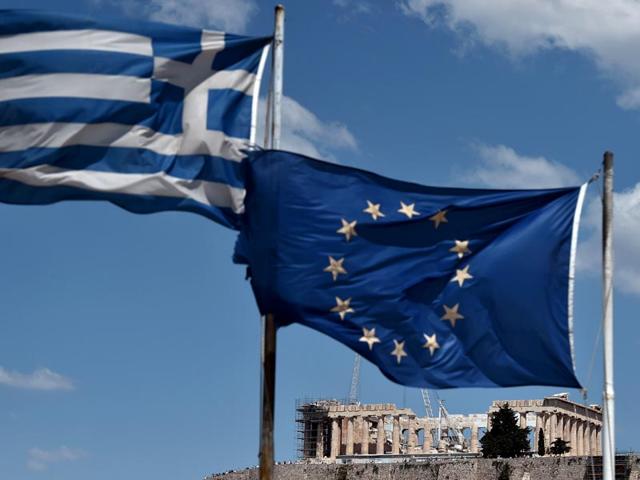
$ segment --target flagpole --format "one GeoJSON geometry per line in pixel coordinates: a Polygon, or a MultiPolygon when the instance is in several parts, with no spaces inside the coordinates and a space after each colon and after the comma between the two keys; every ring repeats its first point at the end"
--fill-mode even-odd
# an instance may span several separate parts
{"type": "Polygon", "coordinates": [[[276,338],[276,330],[274,317],[271,313],[263,317],[262,328],[261,379],[261,414],[260,437],[259,470],[259,480],[273,480],[274,453],[274,434],[275,388],[276,338]]]}
{"type": "MultiPolygon", "coordinates": [[[[259,468],[259,480],[273,480],[274,458],[274,422],[275,400],[276,362],[276,322],[273,314],[266,314],[262,320],[261,391],[261,412],[260,435],[259,468]]],[[[276,5],[275,10],[275,21],[272,63],[272,90],[270,94],[270,102],[268,114],[271,124],[267,126],[270,133],[269,147],[275,149],[280,148],[281,124],[281,113],[283,82],[283,59],[285,10],[283,5],[276,5]]]]}
{"type": "Polygon", "coordinates": [[[285,10],[283,5],[280,4],[275,7],[275,19],[274,44],[272,61],[273,89],[272,101],[271,148],[276,149],[280,149],[281,125],[281,110],[283,91],[283,63],[284,31],[285,10]]]}
{"type": "Polygon", "coordinates": [[[613,365],[613,268],[613,160],[614,154],[608,151],[604,153],[603,166],[603,258],[603,319],[604,359],[604,383],[603,402],[604,406],[603,423],[603,480],[614,480],[615,474],[614,384],[613,365]]]}

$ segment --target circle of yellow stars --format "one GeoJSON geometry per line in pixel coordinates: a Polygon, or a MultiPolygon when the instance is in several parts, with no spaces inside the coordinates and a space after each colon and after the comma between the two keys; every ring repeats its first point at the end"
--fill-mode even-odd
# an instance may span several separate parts
{"type": "MultiPolygon", "coordinates": [[[[342,299],[336,295],[335,300],[336,304],[330,309],[330,313],[337,313],[341,321],[344,321],[347,315],[354,314],[356,310],[351,306],[352,298],[342,299]]],[[[340,275],[349,274],[344,265],[345,258],[336,258],[328,256],[329,264],[322,270],[331,274],[333,282],[337,281],[340,275]]],[[[455,328],[457,321],[465,318],[460,311],[460,303],[451,306],[443,304],[444,313],[440,319],[450,322],[451,328],[455,328]]],[[[352,221],[342,218],[340,228],[335,232],[343,236],[346,242],[350,242],[353,238],[358,236],[356,229],[357,221],[352,221]]],[[[371,352],[375,345],[382,342],[376,334],[376,329],[363,327],[359,341],[366,343],[371,352]]],[[[454,245],[448,250],[460,259],[472,253],[469,247],[469,240],[462,240],[454,239],[454,245]]],[[[362,211],[372,216],[370,217],[375,221],[386,216],[381,209],[381,204],[366,199],[367,207],[362,211]]],[[[458,269],[450,282],[455,282],[463,288],[465,281],[475,278],[470,273],[470,265],[468,263],[463,269],[458,269]]],[[[425,343],[421,346],[433,356],[440,347],[436,333],[430,335],[423,333],[425,343]]],[[[401,364],[402,359],[408,355],[405,350],[405,340],[393,339],[394,349],[389,353],[396,358],[397,363],[401,364]]],[[[422,215],[416,210],[415,203],[406,203],[400,200],[400,207],[397,212],[404,215],[409,219],[422,215]]],[[[441,225],[449,223],[447,216],[448,210],[439,210],[428,218],[432,222],[435,230],[439,229],[441,225]]]]}

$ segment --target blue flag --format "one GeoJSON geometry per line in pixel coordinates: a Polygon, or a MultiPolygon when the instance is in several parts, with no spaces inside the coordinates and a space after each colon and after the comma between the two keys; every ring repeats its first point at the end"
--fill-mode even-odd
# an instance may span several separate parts
{"type": "Polygon", "coordinates": [[[235,262],[248,264],[251,282],[261,313],[273,313],[279,326],[298,322],[333,337],[374,363],[391,380],[408,386],[435,388],[539,385],[581,387],[574,373],[571,341],[572,283],[579,214],[586,186],[543,190],[489,190],[428,187],[385,178],[365,171],[332,164],[285,152],[267,151],[253,154],[247,164],[247,190],[245,222],[236,246],[235,262]]]}
{"type": "Polygon", "coordinates": [[[257,94],[270,37],[252,38],[205,30],[132,20],[101,20],[24,10],[0,10],[0,202],[19,204],[43,204],[66,200],[106,200],[139,214],[170,210],[184,210],[198,213],[234,229],[244,209],[244,182],[241,165],[245,149],[253,143],[255,134],[257,94]]]}

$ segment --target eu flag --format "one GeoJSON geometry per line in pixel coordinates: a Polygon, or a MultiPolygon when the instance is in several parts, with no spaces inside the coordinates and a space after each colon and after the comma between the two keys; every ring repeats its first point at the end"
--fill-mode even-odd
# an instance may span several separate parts
{"type": "Polygon", "coordinates": [[[298,322],[331,336],[374,363],[391,380],[408,386],[435,388],[543,385],[580,388],[573,369],[571,334],[573,268],[580,208],[586,187],[534,190],[490,190],[430,187],[393,180],[363,171],[280,151],[266,151],[253,153],[246,161],[246,212],[234,259],[249,266],[252,287],[261,313],[273,313],[279,326],[298,322]]]}

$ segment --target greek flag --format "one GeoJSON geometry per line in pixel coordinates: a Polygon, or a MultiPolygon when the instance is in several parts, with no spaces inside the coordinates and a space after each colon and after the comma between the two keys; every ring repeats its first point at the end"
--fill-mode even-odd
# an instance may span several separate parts
{"type": "Polygon", "coordinates": [[[249,146],[254,142],[258,89],[271,37],[254,38],[163,24],[126,20],[101,21],[25,10],[0,10],[0,202],[16,204],[47,204],[65,200],[106,200],[137,214],[179,209],[198,213],[234,229],[244,208],[245,191],[241,163],[249,146]]]}

